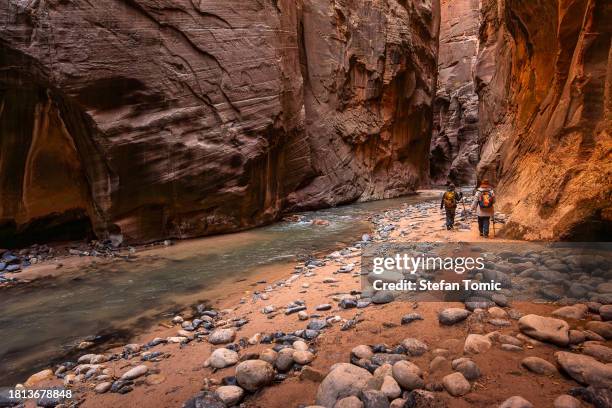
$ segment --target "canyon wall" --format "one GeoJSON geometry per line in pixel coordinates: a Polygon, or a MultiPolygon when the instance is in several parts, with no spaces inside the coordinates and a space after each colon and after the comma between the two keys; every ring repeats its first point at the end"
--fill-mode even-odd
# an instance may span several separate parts
{"type": "Polygon", "coordinates": [[[317,208],[355,201],[391,197],[412,192],[427,175],[433,101],[435,90],[439,19],[439,0],[263,0],[190,0],[10,1],[0,9],[0,244],[19,245],[33,239],[118,236],[128,241],[144,241],[170,237],[188,237],[243,229],[275,220],[284,212],[317,208]]]}
{"type": "Polygon", "coordinates": [[[605,0],[482,0],[479,55],[475,73],[476,88],[479,96],[479,113],[481,156],[477,171],[480,179],[487,178],[497,185],[498,209],[512,215],[504,230],[507,236],[535,239],[610,239],[612,216],[612,117],[612,51],[611,44],[612,22],[612,2],[605,0]]]}
{"type": "Polygon", "coordinates": [[[434,117],[430,157],[430,179],[433,184],[445,184],[448,180],[458,185],[475,184],[479,150],[478,143],[478,96],[474,89],[473,72],[478,52],[479,32],[479,0],[441,0],[441,18],[438,68],[439,70],[437,92],[434,104],[434,117]]]}

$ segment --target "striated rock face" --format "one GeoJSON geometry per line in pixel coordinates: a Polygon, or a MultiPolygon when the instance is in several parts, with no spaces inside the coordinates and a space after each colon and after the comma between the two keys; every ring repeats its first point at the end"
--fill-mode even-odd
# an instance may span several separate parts
{"type": "Polygon", "coordinates": [[[11,0],[0,12],[0,240],[12,244],[64,234],[66,238],[94,234],[101,238],[118,233],[131,242],[171,236],[186,237],[241,229],[276,219],[282,212],[329,206],[353,201],[390,197],[411,192],[427,174],[439,20],[438,0],[378,1],[356,0],[246,0],[210,1],[160,0],[40,1],[26,2],[11,0]]]}
{"type": "Polygon", "coordinates": [[[475,74],[479,103],[481,157],[478,167],[479,178],[488,178],[497,184],[498,208],[512,214],[505,230],[506,235],[535,239],[610,239],[612,217],[612,116],[612,57],[611,44],[612,22],[612,2],[604,0],[559,0],[507,1],[483,0],[479,55],[475,74]]]}
{"type": "Polygon", "coordinates": [[[449,181],[459,185],[476,183],[476,166],[478,162],[478,96],[474,90],[473,72],[478,52],[479,12],[479,0],[441,0],[440,42],[438,67],[439,71],[437,92],[434,105],[434,122],[430,153],[430,179],[433,184],[443,184],[449,181]]]}

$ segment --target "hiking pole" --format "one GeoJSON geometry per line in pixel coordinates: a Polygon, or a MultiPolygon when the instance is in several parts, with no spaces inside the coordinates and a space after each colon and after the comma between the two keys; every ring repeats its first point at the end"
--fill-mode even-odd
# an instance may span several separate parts
{"type": "Polygon", "coordinates": [[[492,221],[492,226],[493,234],[493,238],[495,238],[495,215],[493,210],[492,221]]]}

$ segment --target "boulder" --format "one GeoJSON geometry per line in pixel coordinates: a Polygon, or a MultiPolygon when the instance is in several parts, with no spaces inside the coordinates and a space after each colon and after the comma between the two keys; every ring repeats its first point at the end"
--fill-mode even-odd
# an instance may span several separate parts
{"type": "Polygon", "coordinates": [[[612,322],[591,321],[586,324],[586,329],[596,333],[601,336],[607,340],[612,340],[612,322]]]}
{"type": "Polygon", "coordinates": [[[220,348],[215,350],[214,350],[209,359],[210,366],[217,369],[221,369],[236,364],[239,360],[239,356],[237,352],[224,348],[220,348]]]}
{"type": "Polygon", "coordinates": [[[441,324],[446,325],[452,325],[464,320],[469,316],[471,312],[465,309],[455,308],[449,308],[442,311],[438,314],[438,319],[441,324]]]}
{"type": "Polygon", "coordinates": [[[230,343],[234,341],[236,334],[236,330],[229,328],[227,329],[216,329],[209,335],[208,339],[209,343],[213,344],[213,345],[230,343]]]}
{"type": "Polygon", "coordinates": [[[612,363],[612,348],[599,344],[592,342],[588,342],[583,345],[582,352],[584,354],[592,357],[603,363],[612,363]]]}
{"type": "Polygon", "coordinates": [[[215,390],[215,394],[227,407],[231,407],[237,405],[242,399],[244,395],[244,390],[240,387],[232,385],[222,386],[215,390]]]}
{"type": "Polygon", "coordinates": [[[446,376],[442,379],[442,383],[449,394],[456,397],[464,395],[470,392],[471,388],[470,384],[464,376],[460,372],[456,372],[446,376]]]}
{"type": "Polygon", "coordinates": [[[581,405],[580,401],[573,397],[569,395],[561,395],[554,400],[553,405],[554,408],[579,408],[582,406],[581,405]]]}
{"type": "Polygon", "coordinates": [[[584,384],[591,385],[595,387],[605,387],[612,388],[612,364],[605,364],[600,362],[589,356],[567,352],[558,352],[554,354],[557,362],[568,375],[578,382],[584,384]]]}
{"type": "Polygon", "coordinates": [[[249,391],[255,391],[262,387],[270,384],[273,380],[275,375],[274,368],[268,362],[261,360],[248,360],[240,363],[236,368],[236,380],[240,386],[249,391]]]}
{"type": "Polygon", "coordinates": [[[368,381],[372,379],[372,375],[367,370],[348,363],[339,363],[334,365],[329,373],[321,383],[318,389],[316,397],[316,404],[329,408],[333,407],[337,400],[346,397],[360,395],[361,391],[367,388],[368,381]]]}
{"type": "Polygon", "coordinates": [[[46,369],[32,375],[28,378],[24,384],[25,387],[32,387],[36,385],[38,383],[54,377],[53,371],[50,369],[46,369]]]}
{"type": "Polygon", "coordinates": [[[556,317],[569,319],[580,320],[584,318],[588,310],[588,306],[581,304],[577,304],[575,305],[562,307],[552,312],[552,315],[556,317]]]}
{"type": "Polygon", "coordinates": [[[407,353],[411,356],[420,356],[428,351],[428,345],[423,342],[417,339],[413,338],[405,338],[400,344],[406,349],[407,353]]]}
{"type": "Polygon", "coordinates": [[[363,403],[364,408],[389,408],[389,401],[386,395],[381,391],[372,389],[362,390],[361,399],[363,403]]]}
{"type": "Polygon", "coordinates": [[[363,403],[358,397],[354,396],[348,396],[350,397],[343,398],[337,401],[333,407],[334,408],[364,408],[364,404],[363,403]]]}
{"type": "Polygon", "coordinates": [[[388,399],[392,400],[401,396],[402,392],[401,388],[395,379],[390,375],[385,375],[380,390],[388,399]]]}
{"type": "Polygon", "coordinates": [[[521,361],[521,365],[531,372],[542,375],[553,375],[558,373],[557,368],[551,363],[541,358],[532,356],[526,358],[521,361]]]}
{"type": "Polygon", "coordinates": [[[482,353],[490,349],[492,345],[491,341],[485,336],[477,334],[469,334],[465,341],[464,348],[465,353],[477,354],[482,353]]]}
{"type": "Polygon", "coordinates": [[[123,381],[126,381],[133,380],[144,375],[148,372],[148,367],[145,365],[139,365],[129,370],[122,375],[120,379],[123,381]]]}
{"type": "Polygon", "coordinates": [[[545,317],[533,314],[529,314],[520,318],[518,322],[519,330],[526,335],[535,339],[546,342],[552,343],[556,345],[566,347],[569,343],[569,327],[568,323],[562,320],[553,318],[545,317]]]}
{"type": "Polygon", "coordinates": [[[417,365],[409,361],[400,361],[393,364],[392,373],[393,377],[401,387],[407,390],[412,390],[422,388],[424,387],[424,382],[422,378],[422,371],[417,365]]]}
{"type": "Polygon", "coordinates": [[[481,375],[480,369],[476,363],[472,360],[468,358],[460,358],[452,361],[451,365],[454,370],[460,372],[467,380],[472,381],[478,379],[481,375]]]}
{"type": "Polygon", "coordinates": [[[533,405],[528,401],[522,397],[520,396],[512,396],[504,401],[499,407],[500,408],[533,408],[533,405]]]}

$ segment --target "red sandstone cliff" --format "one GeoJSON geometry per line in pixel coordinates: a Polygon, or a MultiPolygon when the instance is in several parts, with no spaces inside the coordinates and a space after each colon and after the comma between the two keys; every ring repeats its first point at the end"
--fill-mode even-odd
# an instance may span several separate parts
{"type": "Polygon", "coordinates": [[[99,238],[118,232],[128,240],[139,241],[169,237],[186,237],[241,229],[274,220],[283,212],[395,196],[413,191],[426,176],[435,81],[439,13],[437,1],[302,0],[172,1],[131,0],[10,2],[0,9],[0,229],[4,242],[33,237],[79,236],[91,225],[99,238]]]}
{"type": "Polygon", "coordinates": [[[438,66],[439,70],[437,92],[434,105],[434,118],[430,157],[430,178],[433,184],[445,184],[448,180],[459,185],[474,184],[476,180],[476,167],[479,158],[478,137],[478,96],[475,91],[473,73],[479,46],[479,0],[441,0],[441,18],[439,56],[438,66]]]}
{"type": "Polygon", "coordinates": [[[477,170],[480,178],[487,177],[498,184],[498,208],[512,215],[505,231],[508,235],[533,239],[610,239],[612,216],[612,51],[611,44],[612,22],[612,2],[604,0],[483,0],[480,33],[480,48],[475,78],[479,97],[479,112],[481,157],[477,170]]]}

